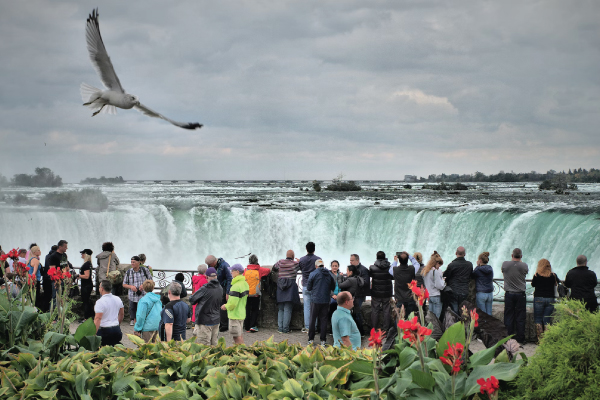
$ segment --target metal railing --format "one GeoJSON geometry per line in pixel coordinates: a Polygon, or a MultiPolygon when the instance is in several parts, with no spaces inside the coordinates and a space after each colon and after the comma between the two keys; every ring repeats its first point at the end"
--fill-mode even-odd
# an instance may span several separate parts
{"type": "MultiPolygon", "coordinates": [[[[185,276],[183,282],[187,290],[193,290],[192,285],[192,280],[193,276],[198,274],[197,270],[181,270],[177,271],[173,270],[153,269],[152,271],[155,284],[154,292],[159,293],[174,280],[176,274],[181,273],[185,276]]],[[[494,289],[494,302],[504,302],[504,279],[493,279],[494,289]]],[[[533,295],[535,288],[531,286],[531,279],[526,279],[526,294],[528,303],[533,303],[533,295]]],[[[302,293],[302,274],[299,272],[296,280],[299,288],[300,293],[302,293]]],[[[600,298],[600,282],[599,280],[595,290],[596,296],[600,298]]],[[[95,269],[92,274],[92,281],[95,285],[95,269]]],[[[268,264],[266,267],[271,267],[268,264]]]]}

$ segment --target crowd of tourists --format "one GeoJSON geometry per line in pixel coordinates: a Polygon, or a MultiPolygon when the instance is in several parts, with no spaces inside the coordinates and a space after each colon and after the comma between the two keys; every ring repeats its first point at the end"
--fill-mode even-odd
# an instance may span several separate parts
{"type": "MultiPolygon", "coordinates": [[[[429,292],[428,310],[437,318],[443,318],[443,311],[448,307],[457,314],[461,303],[467,299],[473,283],[476,291],[475,301],[478,311],[491,316],[494,287],[494,270],[489,264],[489,252],[478,254],[475,266],[466,259],[466,250],[462,246],[457,248],[454,259],[443,269],[444,262],[440,254],[434,252],[425,263],[421,253],[396,252],[391,263],[382,250],[377,252],[373,264],[368,268],[362,264],[358,254],[350,254],[346,273],[341,272],[339,260],[330,261],[328,269],[323,260],[315,254],[316,246],[311,241],[305,245],[306,255],[297,259],[292,249],[270,268],[260,266],[258,257],[252,254],[246,267],[238,263],[230,266],[224,259],[209,254],[192,278],[192,294],[188,296],[182,272],[177,274],[162,296],[156,293],[151,267],[147,266],[145,254],[131,256],[131,265],[122,278],[122,288],[127,291],[130,321],[135,333],[147,342],[155,341],[159,337],[163,340],[185,340],[188,323],[194,324],[193,334],[199,342],[208,345],[216,345],[219,332],[228,331],[236,345],[243,343],[243,333],[258,332],[263,278],[271,276],[276,283],[275,295],[278,308],[278,333],[289,334],[294,305],[303,303],[303,332],[307,334],[309,344],[314,343],[318,328],[320,343],[324,346],[329,327],[336,345],[360,347],[365,325],[361,309],[368,296],[371,302],[370,326],[387,331],[393,323],[392,308],[404,309],[404,316],[418,310],[409,284],[414,281],[429,292]],[[301,291],[296,280],[301,274],[301,291]]],[[[55,300],[57,287],[48,276],[52,269],[70,270],[75,284],[69,288],[71,297],[80,294],[83,305],[82,319],[92,318],[104,345],[114,345],[122,340],[121,324],[124,318],[124,305],[111,280],[120,263],[112,243],[103,243],[94,268],[91,249],[80,250],[82,265],[77,273],[67,258],[68,241],[60,240],[41,261],[41,248],[36,245],[6,254],[0,248],[1,284],[10,286],[12,296],[19,296],[19,279],[15,279],[17,265],[26,266],[27,272],[35,282],[36,306],[43,312],[48,311],[55,300]],[[92,272],[95,268],[97,299],[94,304],[91,299],[93,289],[92,272]],[[81,293],[72,292],[81,286],[81,293]]],[[[568,272],[563,281],[558,277],[547,259],[539,259],[531,285],[534,289],[534,317],[538,336],[551,321],[554,303],[566,288],[570,289],[570,297],[583,301],[589,311],[597,311],[598,305],[595,292],[598,277],[587,266],[587,256],[581,255],[576,258],[576,266],[568,272]]],[[[519,248],[514,248],[509,261],[502,262],[501,270],[504,281],[504,323],[509,334],[523,345],[525,339],[526,301],[526,279],[529,269],[519,248]]]]}

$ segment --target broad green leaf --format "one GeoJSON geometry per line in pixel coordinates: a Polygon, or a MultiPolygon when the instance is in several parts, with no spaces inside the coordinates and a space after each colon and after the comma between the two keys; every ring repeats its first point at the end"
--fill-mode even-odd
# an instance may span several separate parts
{"type": "Polygon", "coordinates": [[[88,318],[87,320],[78,327],[74,335],[73,335],[75,339],[78,343],[81,343],[81,341],[84,337],[89,336],[95,336],[97,331],[97,330],[92,318],[88,318]]]}
{"type": "Polygon", "coordinates": [[[240,385],[232,379],[227,379],[225,382],[225,386],[229,395],[229,397],[237,400],[241,400],[242,398],[242,389],[240,385]]]}
{"type": "Polygon", "coordinates": [[[304,396],[304,391],[301,386],[297,381],[293,379],[290,379],[283,383],[283,388],[294,396],[294,397],[301,398],[304,396]]]}
{"type": "Polygon", "coordinates": [[[505,349],[496,357],[495,362],[496,363],[503,363],[501,362],[509,363],[510,361],[506,349],[505,349]]]}
{"type": "Polygon", "coordinates": [[[412,369],[414,370],[409,370],[413,378],[413,382],[423,388],[428,390],[432,390],[433,386],[435,385],[435,381],[431,374],[424,372],[420,370],[416,370],[412,369]]]}
{"type": "Polygon", "coordinates": [[[400,369],[403,370],[409,367],[414,361],[417,356],[416,351],[411,347],[405,347],[400,353],[399,357],[400,365],[400,369]]]}
{"type": "Polygon", "coordinates": [[[96,351],[100,348],[101,342],[101,337],[99,336],[94,335],[92,336],[86,336],[81,339],[80,343],[81,347],[85,348],[87,350],[92,351],[96,351]]]}
{"type": "Polygon", "coordinates": [[[131,334],[127,334],[127,336],[132,343],[139,347],[146,344],[144,340],[141,338],[135,335],[131,334]]]}
{"type": "Polygon", "coordinates": [[[58,332],[48,332],[44,337],[44,344],[47,348],[51,349],[53,348],[60,347],[64,342],[66,338],[66,335],[57,333],[58,332]]]}
{"type": "Polygon", "coordinates": [[[399,378],[398,377],[396,386],[392,386],[389,390],[390,391],[394,394],[396,398],[401,398],[401,397],[406,389],[412,384],[412,379],[406,378],[399,378]]]}
{"type": "Polygon", "coordinates": [[[36,393],[35,395],[43,399],[56,399],[57,397],[56,395],[58,391],[58,389],[51,391],[41,391],[36,393]]]}
{"type": "Polygon", "coordinates": [[[494,357],[497,348],[502,345],[510,339],[510,336],[499,341],[493,346],[484,350],[479,351],[475,353],[469,357],[469,363],[471,368],[482,365],[486,365],[490,363],[494,357]]]}
{"type": "Polygon", "coordinates": [[[465,386],[465,395],[468,396],[478,392],[480,387],[477,383],[477,380],[481,378],[487,379],[494,375],[498,380],[509,381],[513,380],[516,376],[521,366],[520,362],[515,363],[498,363],[482,366],[475,367],[467,379],[465,386]]]}
{"type": "Polygon", "coordinates": [[[78,374],[75,379],[75,388],[77,393],[81,396],[85,394],[87,394],[86,385],[87,380],[89,376],[89,373],[85,372],[81,372],[83,373],[78,374]]]}
{"type": "Polygon", "coordinates": [[[157,400],[189,400],[189,398],[183,390],[177,390],[170,392],[156,398],[154,399],[157,400]]]}
{"type": "Polygon", "coordinates": [[[280,391],[275,391],[268,395],[267,398],[267,399],[272,400],[279,400],[287,398],[291,398],[293,395],[285,390],[278,390],[280,391]]]}
{"type": "Polygon", "coordinates": [[[448,342],[451,344],[460,343],[465,345],[465,330],[463,322],[457,322],[448,328],[444,333],[440,339],[438,343],[437,349],[437,353],[438,357],[443,356],[444,352],[448,347],[448,342]]]}
{"type": "Polygon", "coordinates": [[[129,375],[121,378],[115,381],[112,386],[113,393],[117,395],[122,394],[135,382],[135,377],[131,375],[129,375]]]}

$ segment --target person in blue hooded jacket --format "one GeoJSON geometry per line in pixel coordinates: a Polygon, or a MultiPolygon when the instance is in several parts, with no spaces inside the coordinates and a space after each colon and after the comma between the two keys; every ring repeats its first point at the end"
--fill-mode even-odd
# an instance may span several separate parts
{"type": "Polygon", "coordinates": [[[330,293],[335,289],[336,285],[335,279],[331,272],[325,268],[322,260],[318,259],[315,263],[315,270],[310,273],[307,283],[307,288],[311,293],[311,308],[310,313],[309,336],[308,345],[312,344],[315,336],[315,328],[317,317],[319,320],[321,345],[325,345],[328,322],[327,320],[328,316],[330,297],[330,293]]]}
{"type": "Polygon", "coordinates": [[[150,280],[143,281],[143,289],[146,294],[139,300],[136,315],[136,322],[134,328],[135,334],[143,338],[146,343],[155,342],[157,337],[161,318],[162,304],[160,295],[153,292],[155,286],[154,281],[150,280]]]}

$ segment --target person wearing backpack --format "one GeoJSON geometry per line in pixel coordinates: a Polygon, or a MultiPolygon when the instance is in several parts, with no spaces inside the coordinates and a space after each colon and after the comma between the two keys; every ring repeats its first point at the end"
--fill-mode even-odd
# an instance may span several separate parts
{"type": "Polygon", "coordinates": [[[249,287],[249,292],[246,305],[246,317],[244,323],[244,330],[247,332],[258,332],[257,324],[259,309],[260,311],[261,287],[261,279],[266,276],[272,271],[268,268],[262,267],[258,264],[258,259],[256,255],[252,254],[249,258],[249,263],[244,272],[244,276],[249,287]]]}
{"type": "Polygon", "coordinates": [[[146,267],[141,267],[140,262],[140,258],[134,255],[131,259],[131,269],[127,270],[123,282],[123,288],[128,289],[129,308],[130,322],[130,326],[134,326],[136,321],[136,315],[138,303],[144,294],[143,283],[146,280],[153,280],[152,276],[146,267]]]}

